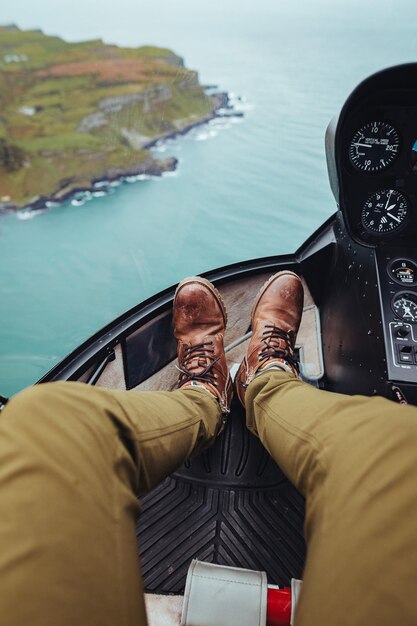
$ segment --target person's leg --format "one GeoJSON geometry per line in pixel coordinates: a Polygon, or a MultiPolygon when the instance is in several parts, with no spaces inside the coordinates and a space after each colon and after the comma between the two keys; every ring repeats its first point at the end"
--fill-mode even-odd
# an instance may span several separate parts
{"type": "Polygon", "coordinates": [[[294,485],[306,496],[306,511],[305,532],[308,549],[303,588],[296,616],[296,626],[391,626],[395,624],[410,626],[417,624],[417,603],[415,597],[417,569],[417,525],[415,519],[417,512],[417,407],[399,405],[383,398],[353,397],[318,390],[302,382],[287,372],[269,371],[254,379],[246,391],[247,424],[255,432],[294,485]]]}
{"type": "Polygon", "coordinates": [[[398,405],[385,399],[335,394],[316,389],[298,380],[294,349],[295,338],[302,314],[302,286],[298,277],[290,272],[283,272],[272,277],[259,293],[252,314],[252,335],[247,354],[238,371],[237,388],[239,397],[246,406],[248,426],[255,432],[292,482],[306,497],[305,533],[307,544],[307,557],[302,590],[295,620],[296,626],[415,626],[417,622],[417,603],[413,594],[417,572],[417,446],[417,408],[398,405]]]}
{"type": "Polygon", "coordinates": [[[92,626],[145,626],[146,620],[136,543],[135,526],[138,510],[137,495],[149,489],[214,438],[220,424],[220,408],[215,399],[203,389],[188,388],[172,392],[121,392],[94,388],[78,383],[55,383],[33,387],[14,397],[0,416],[0,615],[4,626],[73,626],[77,624],[92,626]]]}
{"type": "Polygon", "coordinates": [[[231,398],[231,384],[225,359],[223,343],[226,315],[219,294],[205,279],[195,278],[180,283],[174,299],[174,331],[178,341],[179,389],[173,392],[127,392],[92,388],[79,383],[56,383],[33,387],[12,399],[0,417],[0,622],[6,626],[36,626],[145,626],[146,620],[136,543],[135,526],[138,509],[137,497],[174,471],[184,460],[210,444],[223,424],[222,416],[228,412],[231,398]]]}

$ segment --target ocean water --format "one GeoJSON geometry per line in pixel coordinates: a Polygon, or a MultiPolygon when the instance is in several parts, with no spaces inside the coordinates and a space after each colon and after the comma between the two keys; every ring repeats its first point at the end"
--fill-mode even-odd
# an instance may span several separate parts
{"type": "Polygon", "coordinates": [[[96,198],[81,206],[66,204],[33,217],[23,214],[0,217],[0,394],[9,395],[35,381],[90,334],[144,298],[190,275],[240,260],[294,251],[336,208],[328,185],[324,149],[324,129],[355,86],[370,73],[391,65],[417,60],[417,13],[414,0],[351,0],[347,3],[336,0],[293,1],[281,0],[235,1],[160,0],[157,4],[122,0],[116,4],[100,0],[64,0],[54,6],[50,0],[17,0],[1,8],[0,23],[16,23],[23,28],[38,28],[73,41],[101,37],[107,42],[136,46],[150,43],[171,48],[184,57],[187,66],[198,70],[202,84],[213,84],[240,97],[244,118],[216,120],[158,148],[156,154],[178,156],[179,168],[173,175],[118,186],[112,195],[96,198]]]}

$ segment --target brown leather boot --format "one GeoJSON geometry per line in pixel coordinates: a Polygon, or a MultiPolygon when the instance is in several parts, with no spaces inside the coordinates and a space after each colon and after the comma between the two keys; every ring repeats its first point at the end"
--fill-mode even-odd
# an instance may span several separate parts
{"type": "Polygon", "coordinates": [[[174,323],[174,332],[177,342],[179,378],[178,387],[183,388],[189,386],[202,386],[219,401],[223,415],[228,415],[233,392],[233,388],[226,361],[223,342],[227,316],[220,294],[208,280],[200,277],[193,277],[184,280],[178,286],[175,294],[173,307],[174,323]]]}
{"type": "Polygon", "coordinates": [[[258,375],[264,371],[272,368],[290,371],[298,375],[298,365],[294,358],[294,346],[301,319],[303,307],[303,288],[300,278],[291,271],[282,271],[272,276],[261,289],[255,301],[251,315],[252,335],[248,348],[247,354],[240,366],[235,379],[237,395],[244,406],[245,391],[250,382],[258,375]]]}

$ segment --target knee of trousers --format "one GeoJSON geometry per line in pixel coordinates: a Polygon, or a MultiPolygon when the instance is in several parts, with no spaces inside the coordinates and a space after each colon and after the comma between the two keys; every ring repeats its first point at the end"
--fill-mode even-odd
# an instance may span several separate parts
{"type": "Polygon", "coordinates": [[[57,389],[61,387],[61,383],[47,383],[43,384],[39,384],[28,387],[18,393],[11,398],[5,408],[3,414],[4,418],[8,420],[13,420],[13,422],[25,422],[31,419],[35,412],[38,418],[42,415],[42,409],[45,414],[50,409],[51,405],[57,401],[57,389]]]}
{"type": "Polygon", "coordinates": [[[65,429],[70,429],[74,431],[83,429],[88,424],[94,423],[94,429],[98,431],[110,431],[114,432],[115,428],[112,420],[103,419],[104,415],[95,401],[94,392],[89,394],[90,388],[80,383],[56,382],[36,385],[32,386],[13,396],[5,408],[0,419],[0,427],[6,430],[18,431],[22,434],[36,431],[38,436],[44,432],[49,434],[60,431],[65,423],[65,429]]]}
{"type": "Polygon", "coordinates": [[[129,501],[131,506],[136,507],[137,469],[134,456],[136,451],[121,438],[122,425],[117,422],[118,404],[111,395],[82,383],[64,382],[56,382],[33,386],[14,396],[6,406],[0,417],[0,453],[1,459],[10,461],[17,458],[24,460],[27,466],[52,469],[54,474],[66,475],[82,477],[82,481],[94,481],[94,491],[98,493],[99,489],[107,490],[115,475],[130,490],[129,501]]]}

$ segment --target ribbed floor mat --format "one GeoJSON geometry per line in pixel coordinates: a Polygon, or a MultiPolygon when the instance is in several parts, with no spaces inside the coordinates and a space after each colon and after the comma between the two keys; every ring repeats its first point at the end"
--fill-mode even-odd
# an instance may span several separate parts
{"type": "Polygon", "coordinates": [[[221,564],[266,571],[270,584],[288,585],[292,577],[301,577],[305,554],[305,548],[302,531],[304,515],[304,501],[288,481],[257,439],[250,434],[244,425],[243,410],[235,403],[226,431],[207,452],[189,462],[142,499],[142,511],[138,526],[138,532],[143,576],[146,591],[156,593],[182,593],[189,564],[193,558],[221,564]]]}

